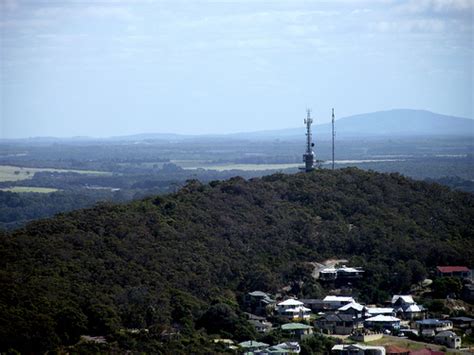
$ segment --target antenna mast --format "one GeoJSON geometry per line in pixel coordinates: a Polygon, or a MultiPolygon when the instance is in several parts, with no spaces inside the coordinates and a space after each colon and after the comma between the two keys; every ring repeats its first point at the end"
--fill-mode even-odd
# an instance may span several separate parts
{"type": "Polygon", "coordinates": [[[307,138],[306,147],[306,151],[304,155],[303,156],[303,161],[305,164],[305,171],[308,172],[312,171],[314,168],[314,153],[312,150],[313,145],[314,147],[314,143],[312,143],[312,138],[311,125],[313,121],[313,120],[310,115],[311,113],[310,109],[307,109],[307,116],[304,122],[306,125],[306,134],[307,138]]]}
{"type": "Polygon", "coordinates": [[[332,170],[336,169],[335,168],[335,121],[334,108],[332,108],[332,170]]]}

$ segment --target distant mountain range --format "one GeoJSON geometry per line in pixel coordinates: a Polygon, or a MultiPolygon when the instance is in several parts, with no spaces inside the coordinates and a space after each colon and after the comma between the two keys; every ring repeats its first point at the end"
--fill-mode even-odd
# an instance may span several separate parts
{"type": "MultiPolygon", "coordinates": [[[[472,119],[439,114],[424,110],[396,109],[397,110],[381,111],[356,115],[346,117],[336,120],[335,125],[336,137],[341,138],[391,137],[437,136],[470,136],[474,135],[474,120],[472,119]]],[[[301,137],[305,130],[303,125],[298,128],[232,134],[228,136],[243,138],[286,138],[301,137]]],[[[313,125],[313,133],[317,139],[329,139],[331,136],[331,123],[313,125]]]]}
{"type": "MultiPolygon", "coordinates": [[[[474,136],[474,120],[472,119],[439,114],[424,110],[401,109],[387,110],[350,116],[335,120],[336,138],[353,138],[402,137],[431,136],[474,136]]],[[[306,129],[301,121],[301,126],[297,128],[234,133],[230,134],[200,135],[186,135],[170,133],[147,133],[124,136],[117,136],[105,138],[79,137],[64,138],[42,137],[8,140],[9,141],[22,141],[27,140],[31,142],[72,141],[76,142],[101,140],[110,141],[134,141],[157,140],[168,141],[214,139],[227,139],[231,138],[238,139],[300,139],[306,129]]],[[[331,123],[314,124],[313,132],[316,139],[331,139],[331,123]]]]}

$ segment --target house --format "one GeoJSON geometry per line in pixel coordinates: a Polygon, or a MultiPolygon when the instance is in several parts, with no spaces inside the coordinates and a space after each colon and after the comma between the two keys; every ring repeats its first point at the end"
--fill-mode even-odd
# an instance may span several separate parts
{"type": "Polygon", "coordinates": [[[308,320],[310,317],[311,309],[304,307],[303,302],[293,299],[288,299],[284,301],[279,303],[278,302],[276,309],[278,314],[291,320],[300,320],[298,319],[308,320]]]}
{"type": "Polygon", "coordinates": [[[450,348],[457,349],[461,348],[461,337],[456,335],[453,331],[443,331],[435,335],[434,339],[436,343],[444,345],[450,348]]]}
{"type": "Polygon", "coordinates": [[[253,353],[257,355],[272,354],[298,354],[301,352],[301,348],[298,342],[284,342],[286,343],[281,343],[255,352],[253,353]]]}
{"type": "Polygon", "coordinates": [[[283,324],[281,327],[282,331],[290,335],[293,339],[302,340],[312,335],[313,333],[313,327],[310,326],[305,324],[299,323],[286,323],[288,324],[283,324]]]}
{"type": "Polygon", "coordinates": [[[248,320],[248,321],[254,328],[257,332],[258,333],[262,334],[266,333],[270,331],[272,327],[272,323],[265,321],[260,320],[256,320],[250,319],[252,320],[248,320]]]}
{"type": "Polygon", "coordinates": [[[342,267],[336,268],[330,267],[332,268],[326,268],[322,269],[319,273],[319,279],[322,281],[333,281],[337,280],[342,281],[349,281],[361,278],[364,271],[360,268],[348,267],[344,265],[342,267]]]}
{"type": "Polygon", "coordinates": [[[408,319],[410,320],[423,318],[426,311],[423,306],[416,304],[411,295],[394,295],[391,302],[394,309],[397,315],[404,319],[408,319]]]}
{"type": "Polygon", "coordinates": [[[330,309],[335,310],[347,304],[351,303],[355,303],[355,302],[354,298],[346,296],[338,296],[328,295],[330,296],[326,296],[323,300],[326,304],[328,304],[330,309]]]}
{"type": "Polygon", "coordinates": [[[458,328],[463,329],[474,328],[474,319],[469,317],[453,317],[448,320],[451,320],[453,322],[453,326],[455,326],[458,328]]]}
{"type": "Polygon", "coordinates": [[[366,307],[356,302],[352,303],[350,303],[338,308],[338,313],[341,314],[347,314],[352,316],[356,318],[363,318],[366,313],[366,307]]]}
{"type": "Polygon", "coordinates": [[[261,291],[252,291],[254,292],[247,293],[244,297],[244,307],[251,312],[260,315],[265,315],[267,308],[276,302],[266,293],[261,291]]]}
{"type": "Polygon", "coordinates": [[[452,330],[453,328],[453,322],[450,320],[428,319],[426,319],[422,320],[416,321],[417,326],[421,333],[426,335],[428,334],[427,330],[432,332],[431,333],[431,334],[443,331],[452,330]]]}
{"type": "Polygon", "coordinates": [[[362,318],[358,318],[353,316],[349,314],[340,314],[332,313],[324,315],[320,318],[315,321],[315,326],[319,329],[328,334],[347,335],[359,330],[363,329],[364,322],[362,318]]]}
{"type": "Polygon", "coordinates": [[[468,267],[464,266],[437,266],[436,271],[436,275],[439,277],[450,277],[467,278],[471,279],[471,271],[468,267]]]}
{"type": "Polygon", "coordinates": [[[261,350],[268,347],[270,345],[265,343],[252,340],[248,340],[250,341],[245,341],[238,344],[238,345],[245,353],[254,352],[258,350],[261,350]]]}
{"type": "Polygon", "coordinates": [[[326,302],[323,301],[325,300],[317,299],[300,299],[301,302],[303,302],[304,306],[311,309],[314,313],[320,312],[324,312],[330,310],[330,305],[326,302]]]}
{"type": "Polygon", "coordinates": [[[366,313],[369,317],[373,317],[378,315],[395,316],[396,314],[394,308],[388,307],[384,308],[376,307],[370,307],[366,308],[366,313]]]}
{"type": "Polygon", "coordinates": [[[394,329],[400,329],[400,319],[392,316],[380,315],[376,315],[378,316],[368,318],[365,320],[365,324],[368,328],[385,329],[393,330],[394,329]]]}
{"type": "Polygon", "coordinates": [[[331,350],[331,354],[344,355],[385,355],[386,353],[385,348],[381,346],[371,346],[360,344],[338,344],[333,346],[331,350]]]}

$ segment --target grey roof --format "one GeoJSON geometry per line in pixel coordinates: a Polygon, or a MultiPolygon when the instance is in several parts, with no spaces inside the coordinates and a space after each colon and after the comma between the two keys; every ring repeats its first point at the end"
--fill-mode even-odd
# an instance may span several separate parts
{"type": "Polygon", "coordinates": [[[248,294],[255,297],[268,297],[270,296],[266,293],[261,291],[252,291],[254,292],[249,292],[248,294]]]}
{"type": "Polygon", "coordinates": [[[321,320],[325,320],[330,322],[345,321],[345,322],[359,320],[355,318],[350,314],[338,314],[330,313],[332,314],[327,314],[323,316],[322,316],[321,320]]]}
{"type": "Polygon", "coordinates": [[[417,324],[426,325],[440,325],[445,324],[451,321],[447,320],[431,319],[425,319],[423,320],[416,321],[417,324]]]}
{"type": "Polygon", "coordinates": [[[474,318],[466,317],[451,317],[450,320],[455,320],[465,322],[470,322],[474,321],[474,318]]]}
{"type": "Polygon", "coordinates": [[[444,331],[437,333],[435,337],[457,337],[457,335],[452,331],[444,331]]]}

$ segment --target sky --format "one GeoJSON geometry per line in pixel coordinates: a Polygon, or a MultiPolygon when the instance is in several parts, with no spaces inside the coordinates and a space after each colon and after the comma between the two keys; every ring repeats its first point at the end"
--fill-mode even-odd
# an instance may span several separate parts
{"type": "Polygon", "coordinates": [[[311,108],[315,124],[330,121],[331,108],[335,107],[336,117],[397,108],[423,109],[444,114],[473,118],[473,34],[474,0],[334,0],[326,1],[272,0],[211,1],[197,0],[123,0],[0,0],[0,138],[89,136],[100,137],[145,133],[211,134],[302,127],[307,108],[311,108]]]}

